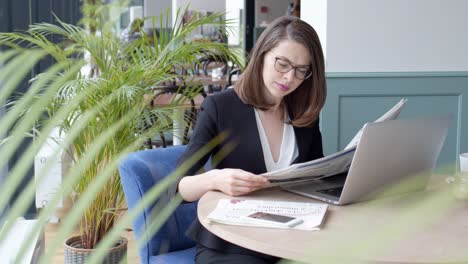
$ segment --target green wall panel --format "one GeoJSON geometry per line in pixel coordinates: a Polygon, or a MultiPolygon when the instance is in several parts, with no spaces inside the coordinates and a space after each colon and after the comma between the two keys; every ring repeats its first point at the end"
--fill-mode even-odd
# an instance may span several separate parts
{"type": "Polygon", "coordinates": [[[449,170],[442,170],[451,173],[456,167],[458,153],[468,151],[468,73],[464,72],[426,73],[351,73],[341,74],[337,73],[327,74],[328,95],[326,103],[321,116],[321,127],[325,154],[333,153],[344,148],[364,123],[374,121],[404,97],[409,98],[399,118],[411,118],[450,115],[452,119],[450,124],[449,131],[438,161],[438,166],[449,165],[449,170]]]}

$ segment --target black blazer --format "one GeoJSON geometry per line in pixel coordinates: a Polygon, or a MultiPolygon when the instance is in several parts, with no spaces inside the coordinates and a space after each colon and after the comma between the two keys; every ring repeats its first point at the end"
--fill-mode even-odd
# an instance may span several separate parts
{"type": "MultiPolygon", "coordinates": [[[[225,168],[237,168],[257,174],[266,173],[266,168],[262,148],[255,117],[254,107],[243,103],[233,89],[229,90],[207,97],[202,104],[191,140],[186,150],[179,160],[178,165],[193,155],[200,149],[222,132],[228,132],[227,138],[200,160],[188,171],[187,175],[195,175],[209,159],[213,155],[234,146],[224,159],[213,167],[220,169],[225,168]]],[[[313,126],[304,128],[294,127],[299,155],[293,163],[300,163],[323,157],[322,142],[318,119],[313,126]]],[[[233,245],[219,238],[204,228],[196,219],[187,232],[189,237],[206,247],[226,252],[240,253],[233,245]]]]}

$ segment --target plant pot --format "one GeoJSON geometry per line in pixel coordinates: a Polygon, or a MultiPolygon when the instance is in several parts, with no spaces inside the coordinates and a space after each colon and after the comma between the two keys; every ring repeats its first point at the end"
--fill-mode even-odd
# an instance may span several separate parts
{"type": "MultiPolygon", "coordinates": [[[[65,241],[64,260],[64,264],[78,264],[85,263],[88,258],[97,250],[93,249],[83,249],[80,236],[76,236],[70,238],[65,241]]],[[[126,257],[127,253],[127,246],[128,242],[126,238],[120,237],[117,241],[115,246],[109,249],[107,254],[102,263],[107,264],[117,264],[121,262],[126,257]]],[[[126,258],[123,263],[127,263],[126,258]]]]}

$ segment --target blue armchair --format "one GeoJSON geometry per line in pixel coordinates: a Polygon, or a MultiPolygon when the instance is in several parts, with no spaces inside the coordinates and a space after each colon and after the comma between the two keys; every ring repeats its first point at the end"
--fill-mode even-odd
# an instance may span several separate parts
{"type": "MultiPolygon", "coordinates": [[[[120,175],[126,199],[129,209],[133,209],[147,191],[175,169],[176,163],[178,159],[185,149],[185,146],[176,146],[174,147],[153,149],[135,152],[130,154],[120,163],[119,168],[120,175]]],[[[139,250],[142,263],[152,264],[155,263],[194,263],[195,249],[195,243],[185,236],[185,232],[196,216],[196,203],[184,203],[179,206],[166,222],[139,250]]],[[[142,212],[133,222],[133,228],[137,240],[141,239],[145,233],[152,220],[151,216],[156,205],[157,201],[142,212]]],[[[159,200],[165,198],[161,196],[159,200]]]]}

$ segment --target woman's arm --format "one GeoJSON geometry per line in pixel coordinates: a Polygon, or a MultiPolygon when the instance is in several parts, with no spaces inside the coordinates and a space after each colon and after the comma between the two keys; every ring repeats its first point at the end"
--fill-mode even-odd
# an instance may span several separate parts
{"type": "MultiPolygon", "coordinates": [[[[202,195],[208,191],[217,190],[233,196],[237,196],[246,194],[264,187],[268,182],[266,178],[240,169],[217,169],[208,171],[204,173],[196,174],[205,164],[212,153],[210,153],[201,158],[193,167],[188,170],[187,174],[192,176],[186,176],[181,179],[177,186],[178,191],[185,201],[194,201],[200,199],[202,195]]],[[[221,132],[217,127],[218,117],[218,107],[214,97],[210,96],[205,99],[201,107],[196,127],[186,151],[182,156],[178,163],[179,165],[196,153],[207,144],[221,132]]]]}
{"type": "Polygon", "coordinates": [[[256,175],[240,169],[223,169],[219,170],[211,170],[201,174],[193,176],[184,176],[179,183],[178,188],[179,192],[185,201],[194,201],[200,199],[202,195],[208,191],[217,190],[232,196],[239,196],[244,195],[262,188],[268,184],[268,180],[262,176],[256,175]]]}

